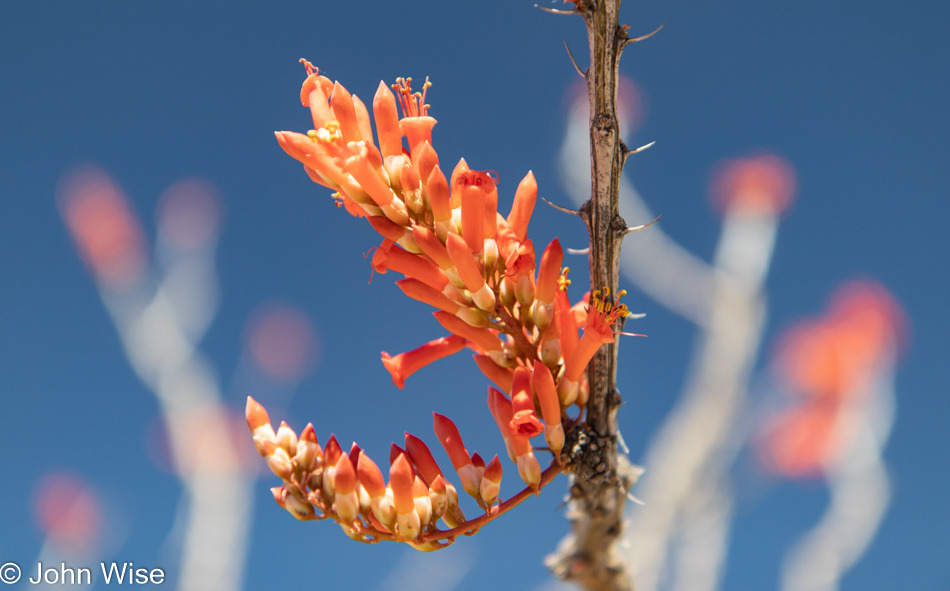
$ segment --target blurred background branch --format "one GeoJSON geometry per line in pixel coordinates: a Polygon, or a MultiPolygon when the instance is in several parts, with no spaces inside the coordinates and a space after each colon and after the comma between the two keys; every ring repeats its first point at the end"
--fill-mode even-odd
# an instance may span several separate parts
{"type": "Polygon", "coordinates": [[[223,403],[215,372],[198,347],[217,310],[217,281],[214,269],[214,258],[221,202],[214,188],[200,181],[182,181],[168,189],[162,199],[154,265],[150,260],[142,227],[124,194],[105,172],[87,167],[63,179],[58,196],[61,212],[80,253],[97,282],[101,296],[123,344],[128,361],[144,384],[153,392],[159,404],[175,470],[183,485],[183,523],[177,588],[182,591],[228,591],[241,589],[250,528],[253,472],[238,454],[232,415],[223,403]]]}

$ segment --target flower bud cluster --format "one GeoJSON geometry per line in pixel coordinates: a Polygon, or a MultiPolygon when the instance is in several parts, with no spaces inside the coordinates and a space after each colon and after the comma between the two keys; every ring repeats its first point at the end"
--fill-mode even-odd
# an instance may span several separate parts
{"type": "MultiPolygon", "coordinates": [[[[332,434],[323,449],[319,444],[312,425],[308,424],[299,436],[283,421],[275,432],[263,406],[249,396],[246,408],[247,423],[258,451],[274,474],[283,480],[283,486],[271,488],[275,501],[297,519],[310,520],[332,518],[338,521],[349,537],[366,542],[384,539],[407,542],[422,550],[432,550],[441,547],[439,542],[427,540],[425,535],[439,533],[436,524],[439,519],[451,529],[466,523],[455,486],[445,475],[426,444],[416,436],[405,433],[405,448],[392,444],[387,483],[378,465],[355,443],[346,454],[332,434]]],[[[477,453],[469,454],[454,423],[446,417],[434,413],[434,430],[450,458],[464,490],[488,513],[497,502],[501,484],[502,468],[497,456],[487,465],[477,453]]]]}

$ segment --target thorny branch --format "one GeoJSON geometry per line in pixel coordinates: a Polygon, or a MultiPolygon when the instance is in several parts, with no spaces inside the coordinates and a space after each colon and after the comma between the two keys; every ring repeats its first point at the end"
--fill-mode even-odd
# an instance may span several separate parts
{"type": "MultiPolygon", "coordinates": [[[[556,576],[591,590],[629,590],[633,587],[631,578],[615,547],[624,527],[623,512],[628,493],[639,473],[618,451],[617,412],[622,401],[616,383],[618,346],[616,342],[600,349],[588,368],[590,392],[586,424],[579,425],[569,434],[571,483],[569,516],[573,532],[562,541],[556,553],[548,558],[548,565],[556,576]]],[[[591,65],[584,71],[590,103],[591,199],[579,209],[590,234],[589,262],[592,289],[609,288],[609,294],[618,295],[620,248],[629,227],[619,214],[620,175],[627,156],[631,153],[620,138],[616,106],[619,58],[626,46],[653,34],[629,39],[626,25],[618,24],[619,0],[573,0],[575,8],[568,12],[582,16],[587,26],[591,65]]]]}

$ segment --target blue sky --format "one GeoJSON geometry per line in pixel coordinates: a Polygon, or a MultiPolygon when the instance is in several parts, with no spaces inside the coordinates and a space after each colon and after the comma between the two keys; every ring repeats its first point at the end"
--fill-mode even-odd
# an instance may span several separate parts
{"type": "MultiPolygon", "coordinates": [[[[112,558],[159,565],[180,494],[179,484],[148,459],[145,434],[158,415],[155,401],[129,368],[108,316],[58,214],[54,196],[61,175],[81,164],[100,165],[123,187],[153,240],[158,196],[179,178],[203,177],[219,188],[226,212],[216,260],[221,286],[220,309],[201,347],[215,367],[228,403],[239,409],[249,387],[242,364],[246,318],[263,302],[294,304],[310,317],[322,343],[320,360],[296,388],[286,412],[293,427],[313,420],[322,442],[332,430],[345,444],[354,439],[377,458],[406,430],[428,437],[432,409],[453,416],[478,450],[501,450],[484,405],[484,380],[467,359],[452,359],[415,377],[398,391],[377,359],[381,350],[398,353],[441,334],[422,307],[401,297],[388,276],[370,278],[364,253],[379,242],[369,227],[347,216],[279,149],[272,131],[309,129],[309,113],[298,104],[302,56],[367,100],[381,79],[430,76],[435,148],[446,163],[464,156],[472,168],[498,171],[503,209],[526,171],[533,170],[544,198],[568,204],[559,182],[557,158],[567,110],[566,89],[578,78],[563,49],[565,39],[583,65],[586,41],[581,20],[544,14],[527,2],[211,2],[11,1],[0,6],[0,274],[0,391],[4,405],[0,447],[0,561],[32,562],[43,538],[30,516],[32,488],[45,472],[68,469],[82,474],[102,495],[125,533],[112,558]]],[[[947,220],[950,51],[945,35],[950,9],[942,2],[767,3],[678,1],[624,4],[623,19],[637,35],[668,23],[659,35],[626,51],[621,71],[636,80],[648,100],[645,123],[628,144],[658,143],[633,161],[625,173],[662,218],[665,231],[706,261],[711,257],[721,221],[705,197],[714,163],[766,148],[792,161],[799,175],[798,201],[782,222],[767,287],[770,309],[766,343],[798,317],[819,315],[834,286],[848,278],[874,276],[904,304],[912,323],[912,343],[897,369],[897,420],[885,456],[896,486],[891,510],[867,555],[844,580],[843,589],[939,589],[950,585],[950,514],[945,499],[950,410],[946,336],[950,330],[947,220]]],[[[374,589],[407,551],[398,547],[365,547],[348,541],[331,524],[296,524],[270,501],[266,478],[258,483],[246,588],[335,584],[374,589]]],[[[624,344],[622,426],[635,460],[679,392],[695,329],[634,290],[627,304],[649,314],[636,329],[651,336],[624,344]]],[[[773,483],[768,490],[741,495],[725,583],[728,589],[774,588],[781,553],[820,513],[826,494],[818,483],[773,483]]],[[[471,568],[459,589],[536,587],[547,580],[541,559],[565,532],[557,486],[451,551],[471,568]]],[[[540,207],[531,226],[536,245],[559,235],[566,246],[584,247],[583,229],[575,219],[540,207]]]]}

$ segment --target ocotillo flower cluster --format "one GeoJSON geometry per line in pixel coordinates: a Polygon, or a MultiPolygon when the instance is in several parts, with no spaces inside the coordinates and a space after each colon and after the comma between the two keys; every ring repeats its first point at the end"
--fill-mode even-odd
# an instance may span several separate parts
{"type": "Polygon", "coordinates": [[[370,542],[383,539],[409,542],[421,549],[432,549],[462,533],[470,533],[542,487],[561,470],[566,429],[580,418],[589,395],[585,369],[599,347],[614,340],[616,327],[628,316],[627,307],[611,300],[609,290],[593,291],[572,307],[567,294],[569,268],[562,268],[563,253],[557,238],[544,249],[539,264],[527,230],[537,198],[538,187],[531,171],[519,184],[507,218],[498,211],[498,175],[472,170],[462,158],[447,179],[432,144],[433,119],[423,93],[412,93],[411,79],[398,79],[392,90],[382,81],[371,104],[378,142],[374,142],[369,110],[361,100],[303,60],[308,74],[301,91],[301,103],[311,110],[314,128],[307,133],[276,132],[281,148],[304,165],[310,179],[335,191],[333,196],[352,216],[365,217],[383,239],[371,259],[375,272],[394,271],[406,277],[396,282],[406,295],[436,308],[435,319],[450,334],[396,356],[382,352],[382,361],[399,389],[408,377],[426,365],[468,347],[482,372],[498,387],[489,387],[488,406],[499,428],[508,453],[528,488],[497,506],[502,469],[497,456],[486,465],[478,454],[467,451],[452,420],[435,413],[434,432],[451,460],[462,487],[486,512],[482,517],[467,522],[458,505],[458,494],[421,440],[407,433],[404,450],[393,444],[387,485],[379,468],[355,444],[347,455],[333,436],[321,449],[310,424],[299,437],[284,423],[275,432],[263,407],[249,398],[246,416],[258,450],[285,486],[273,490],[278,503],[299,519],[335,518],[352,538],[370,542]],[[543,474],[530,440],[543,433],[556,462],[543,474]],[[439,518],[453,530],[441,531],[434,525],[439,518]],[[567,412],[573,405],[580,409],[575,418],[567,412]]]}
{"type": "Polygon", "coordinates": [[[838,288],[833,295],[826,314],[819,318],[800,321],[783,334],[777,348],[776,363],[796,400],[768,426],[767,437],[761,440],[760,454],[769,470],[788,477],[814,476],[839,459],[841,450],[857,431],[847,407],[854,404],[865,405],[871,403],[869,392],[877,375],[890,364],[906,337],[907,323],[902,307],[887,289],[873,281],[852,281],[838,288]]]}

